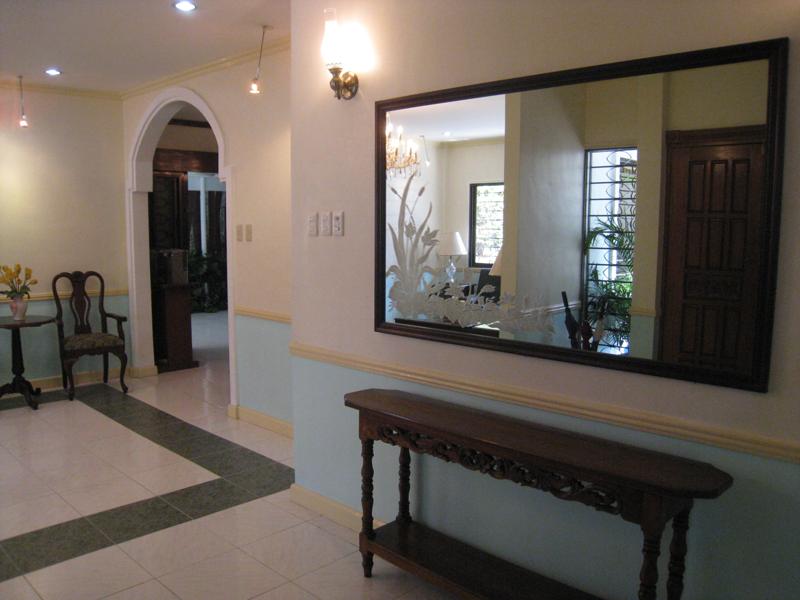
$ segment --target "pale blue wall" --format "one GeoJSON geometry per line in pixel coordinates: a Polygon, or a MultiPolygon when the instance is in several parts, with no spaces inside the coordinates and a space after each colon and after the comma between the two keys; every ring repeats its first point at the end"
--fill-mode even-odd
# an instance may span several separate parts
{"type": "MultiPolygon", "coordinates": [[[[342,405],[344,392],[373,387],[401,389],[496,412],[708,462],[730,473],[736,482],[720,499],[696,502],[690,525],[685,600],[792,600],[800,597],[800,465],[740,453],[488,400],[298,358],[292,358],[296,480],[301,485],[360,510],[360,449],[357,430],[357,412],[342,405]]],[[[437,460],[415,456],[412,465],[412,512],[420,520],[462,540],[608,599],[635,598],[641,554],[641,536],[637,526],[578,504],[559,501],[544,493],[490,478],[437,460]]],[[[397,510],[397,449],[376,443],[376,519],[392,520],[397,510]]],[[[660,595],[665,597],[666,554],[662,556],[660,595]]],[[[667,553],[669,537],[665,536],[662,552],[667,553]]]]}
{"type": "MultiPolygon", "coordinates": [[[[23,329],[21,336],[25,367],[25,378],[36,379],[61,376],[61,370],[58,349],[57,330],[55,324],[48,324],[40,327],[23,329]]],[[[0,381],[5,382],[11,370],[11,335],[9,331],[0,331],[0,381]]],[[[110,296],[105,299],[105,307],[108,311],[128,317],[128,296],[110,296]]],[[[56,311],[54,300],[30,301],[27,313],[31,315],[55,315],[56,311]]],[[[102,357],[83,357],[74,366],[74,374],[102,370],[102,357]]],[[[65,334],[70,335],[73,330],[73,321],[68,306],[62,302],[64,309],[65,334]]],[[[97,298],[92,298],[92,328],[100,332],[97,298]]],[[[130,336],[127,321],[124,325],[128,356],[130,357],[130,336]]],[[[8,304],[0,304],[0,315],[10,316],[10,309],[8,304]]],[[[119,364],[113,355],[109,360],[110,369],[118,368],[119,364]]],[[[116,333],[116,321],[109,319],[109,329],[110,333],[116,333]]]]}
{"type": "Polygon", "coordinates": [[[236,335],[236,351],[238,396],[239,404],[285,421],[292,422],[292,405],[291,398],[289,345],[291,328],[289,324],[238,315],[235,317],[236,335]]]}

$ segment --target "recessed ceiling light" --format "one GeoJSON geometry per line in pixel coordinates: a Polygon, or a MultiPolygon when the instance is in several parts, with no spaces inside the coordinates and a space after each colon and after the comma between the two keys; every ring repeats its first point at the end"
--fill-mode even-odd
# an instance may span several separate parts
{"type": "Polygon", "coordinates": [[[173,6],[178,10],[186,13],[194,11],[197,7],[196,3],[190,0],[179,0],[174,2],[173,1],[173,6]]]}
{"type": "Polygon", "coordinates": [[[47,68],[44,72],[48,75],[53,77],[58,76],[62,74],[62,71],[57,67],[49,67],[51,68],[47,68]]]}

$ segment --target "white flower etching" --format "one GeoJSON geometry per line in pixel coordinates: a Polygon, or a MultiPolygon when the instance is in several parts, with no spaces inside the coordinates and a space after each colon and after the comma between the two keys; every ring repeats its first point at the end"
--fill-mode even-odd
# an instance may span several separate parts
{"type": "Polygon", "coordinates": [[[414,214],[420,199],[425,191],[425,185],[421,186],[414,196],[413,203],[409,206],[409,197],[417,172],[415,171],[406,180],[401,194],[392,186],[390,191],[400,200],[397,225],[387,224],[397,262],[386,270],[389,301],[388,309],[405,318],[447,322],[467,328],[482,325],[493,327],[506,332],[535,332],[550,336],[554,330],[546,307],[530,306],[527,296],[519,301],[511,294],[502,294],[498,301],[486,296],[495,291],[494,286],[486,284],[482,289],[469,292],[470,286],[450,284],[445,280],[444,269],[435,269],[427,264],[438,242],[437,238],[438,230],[432,230],[428,225],[434,207],[430,204],[423,220],[419,224],[414,214]]]}

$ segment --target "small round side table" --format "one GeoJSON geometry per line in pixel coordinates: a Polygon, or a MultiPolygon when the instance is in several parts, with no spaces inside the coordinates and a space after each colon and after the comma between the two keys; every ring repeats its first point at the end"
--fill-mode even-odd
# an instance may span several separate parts
{"type": "Polygon", "coordinates": [[[21,339],[21,330],[30,327],[38,327],[55,321],[55,317],[36,315],[29,315],[23,320],[17,321],[10,317],[0,317],[0,329],[6,329],[11,331],[12,349],[12,366],[13,380],[0,387],[0,397],[6,394],[17,393],[22,394],[28,405],[35,411],[38,407],[38,402],[33,398],[41,393],[41,388],[36,388],[23,376],[24,366],[21,339]]]}

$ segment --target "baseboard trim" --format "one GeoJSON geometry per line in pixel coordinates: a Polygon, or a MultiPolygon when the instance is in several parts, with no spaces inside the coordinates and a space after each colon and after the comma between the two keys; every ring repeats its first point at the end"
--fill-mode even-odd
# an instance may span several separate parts
{"type": "MultiPolygon", "coordinates": [[[[308,509],[318,513],[335,522],[347,528],[357,532],[361,531],[362,525],[362,513],[357,511],[342,503],[295,483],[290,486],[290,496],[292,501],[308,509]]],[[[382,521],[374,519],[374,527],[385,525],[382,521]]]]}
{"type": "Polygon", "coordinates": [[[228,416],[260,427],[293,439],[293,427],[292,423],[277,418],[247,407],[239,405],[228,405],[228,416]]]}
{"type": "Polygon", "coordinates": [[[243,316],[282,323],[291,324],[291,315],[282,313],[242,307],[235,307],[234,312],[235,316],[243,316]]]}
{"type": "Polygon", "coordinates": [[[627,428],[715,446],[727,449],[791,462],[800,463],[800,442],[777,439],[733,429],[711,426],[674,417],[668,417],[650,412],[602,404],[589,403],[554,394],[544,394],[523,388],[478,380],[472,380],[442,372],[383,362],[292,341],[290,345],[290,353],[294,356],[444,389],[451,390],[583,419],[587,419],[627,428]]]}
{"type": "Polygon", "coordinates": [[[158,375],[158,368],[154,365],[148,365],[150,366],[136,367],[130,367],[130,376],[134,378],[142,378],[147,377],[154,376],[158,375]]]}
{"type": "MultiPolygon", "coordinates": [[[[62,376],[54,376],[30,380],[32,385],[36,388],[40,388],[45,391],[57,389],[63,389],[62,376]]],[[[86,372],[75,373],[75,384],[76,386],[102,382],[102,371],[90,371],[86,372]]],[[[118,379],[120,370],[117,368],[109,368],[109,379],[118,379]]]]}

